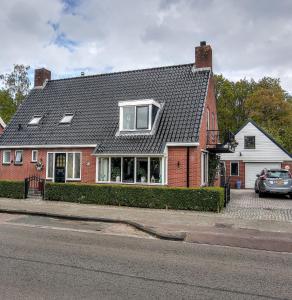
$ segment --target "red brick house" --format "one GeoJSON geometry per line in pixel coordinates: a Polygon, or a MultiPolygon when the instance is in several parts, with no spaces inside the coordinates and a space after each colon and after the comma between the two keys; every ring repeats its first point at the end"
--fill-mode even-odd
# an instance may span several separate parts
{"type": "Polygon", "coordinates": [[[6,125],[2,118],[0,116],[0,136],[2,134],[6,126],[6,125]]]}
{"type": "Polygon", "coordinates": [[[210,151],[221,152],[223,145],[217,143],[217,118],[212,69],[212,48],[203,41],[195,50],[195,63],[147,69],[55,80],[51,80],[51,72],[45,69],[35,69],[35,85],[0,138],[1,163],[0,168],[0,179],[21,180],[34,173],[50,181],[63,182],[146,184],[191,187],[208,185],[208,155],[210,151]]]}

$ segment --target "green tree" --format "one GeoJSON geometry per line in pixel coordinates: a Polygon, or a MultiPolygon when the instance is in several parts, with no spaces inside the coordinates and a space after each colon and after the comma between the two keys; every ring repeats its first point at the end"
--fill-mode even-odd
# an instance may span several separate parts
{"type": "Polygon", "coordinates": [[[20,103],[21,103],[28,93],[29,91],[30,85],[30,81],[28,75],[28,71],[31,67],[20,64],[15,64],[12,72],[7,74],[4,74],[0,75],[0,80],[3,82],[5,90],[7,90],[15,103],[17,107],[18,107],[20,103]]]}
{"type": "Polygon", "coordinates": [[[0,115],[6,124],[7,123],[8,123],[14,114],[16,110],[16,105],[10,95],[8,91],[2,90],[0,90],[0,115]]]}

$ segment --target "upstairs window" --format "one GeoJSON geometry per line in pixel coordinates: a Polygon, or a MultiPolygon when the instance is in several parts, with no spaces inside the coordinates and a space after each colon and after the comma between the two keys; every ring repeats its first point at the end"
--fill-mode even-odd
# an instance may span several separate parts
{"type": "Polygon", "coordinates": [[[69,124],[71,123],[74,116],[74,114],[65,114],[61,120],[60,123],[63,124],[69,124]]]}
{"type": "Polygon", "coordinates": [[[131,101],[124,101],[119,103],[120,109],[120,131],[132,131],[147,130],[151,130],[155,120],[157,114],[160,107],[160,104],[159,104],[153,100],[135,100],[131,101]]]}
{"type": "Polygon", "coordinates": [[[42,116],[38,115],[37,115],[33,117],[28,124],[31,125],[38,125],[39,124],[41,119],[42,119],[42,116]]]}
{"type": "Polygon", "coordinates": [[[244,149],[255,149],[255,136],[245,136],[244,139],[244,149]]]}

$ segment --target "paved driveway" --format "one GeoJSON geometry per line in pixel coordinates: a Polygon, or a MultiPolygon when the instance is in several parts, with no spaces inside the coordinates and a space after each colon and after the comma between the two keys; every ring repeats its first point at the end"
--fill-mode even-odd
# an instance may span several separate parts
{"type": "Polygon", "coordinates": [[[232,217],[248,219],[259,220],[266,220],[285,221],[292,222],[292,199],[285,198],[283,197],[279,198],[273,197],[261,198],[252,190],[232,190],[231,193],[232,199],[227,208],[224,210],[223,215],[227,217],[232,217]]]}

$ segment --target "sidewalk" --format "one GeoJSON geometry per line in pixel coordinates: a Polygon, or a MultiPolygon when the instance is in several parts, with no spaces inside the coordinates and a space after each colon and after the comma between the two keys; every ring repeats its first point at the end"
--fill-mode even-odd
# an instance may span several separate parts
{"type": "Polygon", "coordinates": [[[241,219],[237,218],[227,217],[222,214],[200,212],[147,209],[122,207],[108,206],[100,206],[36,200],[23,200],[0,198],[0,212],[38,215],[79,220],[113,222],[117,222],[131,225],[150,234],[162,239],[176,240],[188,242],[202,243],[231,246],[278,251],[292,252],[292,223],[275,221],[241,219]]]}

